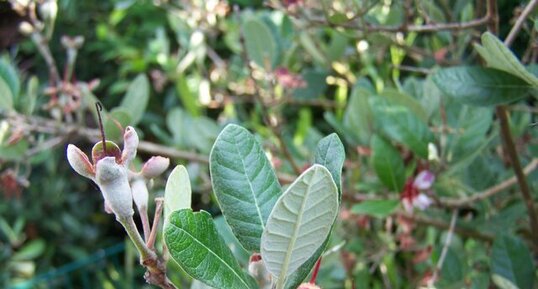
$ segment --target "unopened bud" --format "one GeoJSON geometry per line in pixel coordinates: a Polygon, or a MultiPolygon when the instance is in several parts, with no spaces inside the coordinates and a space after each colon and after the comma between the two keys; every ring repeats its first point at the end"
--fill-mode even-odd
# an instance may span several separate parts
{"type": "Polygon", "coordinates": [[[62,46],[67,49],[80,49],[84,42],[84,37],[80,36],[72,37],[66,36],[62,36],[61,39],[62,46]]]}
{"type": "Polygon", "coordinates": [[[91,162],[89,161],[88,156],[77,147],[75,145],[69,144],[67,150],[67,155],[68,161],[72,168],[79,174],[85,177],[93,180],[95,176],[95,170],[91,162]]]}
{"type": "Polygon", "coordinates": [[[132,182],[131,187],[132,191],[133,199],[138,209],[140,210],[147,207],[148,202],[149,194],[145,180],[141,178],[137,178],[132,182]]]}
{"type": "Polygon", "coordinates": [[[146,162],[142,168],[141,173],[144,177],[149,179],[154,178],[162,174],[168,167],[170,162],[169,158],[167,158],[160,156],[153,156],[146,162]]]}
{"type": "Polygon", "coordinates": [[[52,20],[56,19],[58,8],[57,2],[54,0],[47,0],[42,3],[39,7],[39,11],[44,20],[52,20]]]}
{"type": "Polygon", "coordinates": [[[122,154],[121,158],[123,163],[125,167],[128,167],[131,161],[136,157],[139,140],[138,136],[134,128],[130,126],[127,126],[123,137],[124,141],[124,145],[122,154]]]}
{"type": "Polygon", "coordinates": [[[314,284],[310,283],[304,283],[300,285],[298,285],[300,286],[296,288],[298,289],[321,289],[320,287],[314,284]]]}
{"type": "Polygon", "coordinates": [[[25,21],[24,21],[19,24],[19,30],[23,35],[27,36],[33,33],[34,32],[34,28],[29,22],[25,21]]]}
{"type": "Polygon", "coordinates": [[[97,162],[96,169],[96,182],[101,190],[101,191],[106,202],[114,213],[117,219],[131,217],[134,213],[132,205],[133,199],[131,189],[129,185],[127,169],[117,163],[115,157],[106,157],[97,162]]]}
{"type": "Polygon", "coordinates": [[[270,288],[271,282],[271,275],[267,269],[264,262],[262,260],[261,254],[257,253],[253,253],[249,259],[248,271],[250,275],[254,277],[259,285],[259,288],[263,289],[270,288]]]}

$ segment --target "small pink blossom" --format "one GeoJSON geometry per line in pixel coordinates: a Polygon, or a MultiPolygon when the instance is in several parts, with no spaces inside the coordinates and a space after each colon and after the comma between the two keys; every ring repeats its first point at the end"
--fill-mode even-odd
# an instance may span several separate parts
{"type": "Polygon", "coordinates": [[[275,70],[274,74],[277,81],[277,82],[285,88],[292,89],[301,88],[306,87],[306,83],[303,78],[299,75],[291,73],[287,68],[280,67],[275,70]]]}
{"type": "Polygon", "coordinates": [[[417,208],[423,211],[433,203],[430,197],[422,191],[430,190],[435,180],[435,175],[431,172],[427,170],[423,170],[413,179],[409,178],[405,185],[404,190],[401,194],[401,201],[404,208],[408,213],[412,213],[414,208],[417,208]]]}

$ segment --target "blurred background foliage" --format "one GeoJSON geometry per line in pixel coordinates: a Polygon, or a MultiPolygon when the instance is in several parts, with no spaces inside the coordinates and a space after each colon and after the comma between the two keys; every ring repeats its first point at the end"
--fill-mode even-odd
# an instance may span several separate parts
{"type": "MultiPolygon", "coordinates": [[[[501,149],[502,142],[492,106],[468,106],[444,95],[431,77],[441,67],[481,64],[472,43],[479,43],[487,22],[466,29],[414,31],[408,27],[433,27],[447,23],[467,23],[485,17],[486,0],[389,1],[347,0],[337,1],[155,0],[91,1],[57,0],[37,1],[37,19],[13,9],[35,1],[0,1],[0,7],[1,62],[0,68],[0,185],[0,287],[9,288],[59,267],[88,259],[124,241],[124,232],[102,208],[101,197],[94,184],[78,176],[66,165],[65,144],[74,142],[88,152],[98,135],[94,103],[99,100],[105,108],[104,126],[108,138],[120,142],[122,126],[134,125],[144,141],[139,152],[140,161],[152,154],[161,154],[187,166],[193,185],[193,207],[220,215],[211,193],[207,158],[216,136],[226,123],[239,123],[256,133],[285,184],[311,163],[316,143],[327,133],[337,132],[346,145],[347,158],[343,176],[344,196],[341,213],[328,255],[324,257],[318,281],[321,288],[416,288],[435,276],[437,288],[535,288],[537,247],[533,249],[527,211],[516,186],[505,187],[490,198],[482,198],[469,203],[449,204],[483,192],[513,176],[510,161],[501,149]],[[414,178],[425,169],[436,177],[433,185],[425,194],[432,205],[425,209],[405,210],[400,204],[414,178]],[[43,57],[42,47],[48,47],[59,71],[55,79],[43,57]],[[71,43],[63,37],[83,36],[83,45],[71,43]],[[20,23],[29,23],[35,30],[19,33],[20,23]],[[46,38],[38,46],[37,33],[46,38]],[[37,21],[44,24],[43,31],[36,28],[37,21]]],[[[523,166],[536,167],[537,139],[535,100],[524,99],[510,104],[510,125],[523,166]]],[[[128,249],[97,263],[92,288],[142,288],[142,277],[132,250],[128,249]]],[[[528,20],[511,48],[526,66],[537,61],[535,11],[528,20]]],[[[527,1],[499,0],[498,5],[500,39],[506,35],[527,1]]],[[[172,280],[188,289],[191,280],[172,264],[172,280]]],[[[224,234],[245,266],[246,258],[229,232],[224,234]]],[[[65,278],[55,283],[42,283],[35,288],[68,288],[65,278]]],[[[88,286],[81,275],[72,274],[73,289],[88,286]]],[[[165,179],[155,180],[152,195],[161,195],[165,179]]],[[[530,173],[527,179],[532,189],[538,182],[538,174],[530,173]]],[[[227,230],[221,217],[219,229],[227,230]]]]}

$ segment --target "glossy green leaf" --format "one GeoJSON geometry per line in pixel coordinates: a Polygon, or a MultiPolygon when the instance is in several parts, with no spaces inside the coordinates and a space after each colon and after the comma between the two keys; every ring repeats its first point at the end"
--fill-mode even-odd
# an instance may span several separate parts
{"type": "Polygon", "coordinates": [[[521,63],[508,47],[501,42],[496,36],[489,32],[484,32],[481,37],[482,45],[475,45],[476,50],[487,63],[489,67],[504,71],[524,80],[534,87],[538,87],[538,78],[527,70],[521,63]]]}
{"type": "Polygon", "coordinates": [[[433,76],[433,80],[442,92],[446,95],[453,98],[457,101],[466,104],[482,106],[487,105],[495,105],[512,102],[524,98],[530,91],[530,86],[524,80],[503,71],[488,68],[461,66],[456,67],[441,69],[433,76]]]}
{"type": "Polygon", "coordinates": [[[272,68],[277,58],[277,45],[269,27],[262,21],[254,18],[251,18],[244,22],[242,26],[246,50],[249,58],[262,68],[272,68]]]}
{"type": "Polygon", "coordinates": [[[165,241],[168,249],[173,259],[180,265],[182,269],[194,278],[199,280],[208,285],[217,288],[231,288],[244,289],[257,288],[254,279],[244,272],[243,272],[234,256],[220,235],[218,234],[210,214],[204,211],[194,212],[190,209],[182,209],[171,214],[168,222],[165,223],[164,231],[165,241]]]}
{"type": "Polygon", "coordinates": [[[287,278],[315,253],[324,242],[330,231],[338,212],[338,190],[330,173],[325,167],[315,164],[298,177],[278,200],[268,220],[262,236],[261,249],[262,258],[268,270],[274,277],[277,283],[276,289],[283,288],[287,278]]]}
{"type": "Polygon", "coordinates": [[[8,111],[13,109],[13,95],[7,83],[1,78],[0,79],[0,110],[8,110],[8,111]]]}
{"type": "Polygon", "coordinates": [[[180,209],[191,208],[191,196],[192,194],[191,185],[188,173],[186,169],[183,165],[177,165],[172,171],[166,182],[164,198],[164,216],[166,220],[170,215],[173,212],[180,209]]]}
{"type": "Polygon", "coordinates": [[[398,151],[389,143],[383,139],[375,135],[372,137],[371,144],[372,153],[371,160],[376,174],[383,184],[393,192],[398,192],[402,191],[405,181],[405,168],[403,160],[398,151]]]}
{"type": "Polygon", "coordinates": [[[332,176],[337,186],[339,194],[339,201],[341,198],[341,193],[342,195],[341,186],[341,178],[342,170],[345,159],[345,149],[340,139],[336,133],[332,133],[319,141],[314,154],[314,163],[322,165],[328,169],[332,176]]]}
{"type": "Polygon", "coordinates": [[[514,236],[508,235],[500,235],[494,241],[491,254],[491,272],[504,278],[511,282],[520,288],[533,288],[534,278],[534,265],[531,253],[522,240],[514,236]]]}
{"type": "Polygon", "coordinates": [[[141,119],[146,109],[149,99],[150,94],[150,90],[149,81],[145,74],[139,74],[130,84],[124,97],[120,105],[121,107],[126,109],[131,115],[132,119],[132,125],[136,125],[141,119]]]}
{"type": "Polygon", "coordinates": [[[230,123],[219,135],[210,154],[210,165],[211,179],[214,191],[222,212],[235,235],[246,250],[260,252],[260,239],[268,217],[281,192],[281,188],[274,171],[262,148],[251,133],[244,128],[230,123]]]}
{"type": "Polygon", "coordinates": [[[429,157],[427,148],[429,143],[433,141],[433,135],[426,123],[420,119],[406,107],[390,103],[389,101],[381,97],[371,97],[369,101],[374,117],[377,130],[393,140],[403,144],[420,157],[425,158],[429,157]]]}
{"type": "Polygon", "coordinates": [[[355,214],[362,214],[376,217],[380,218],[384,218],[392,214],[397,208],[400,202],[397,200],[371,200],[367,201],[364,201],[358,204],[352,205],[351,212],[355,214]]]}

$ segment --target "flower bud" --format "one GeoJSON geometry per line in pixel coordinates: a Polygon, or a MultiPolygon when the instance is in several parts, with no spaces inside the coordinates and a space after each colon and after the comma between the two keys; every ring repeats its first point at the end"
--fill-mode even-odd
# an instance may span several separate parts
{"type": "Polygon", "coordinates": [[[137,134],[134,128],[130,126],[127,126],[125,130],[124,137],[123,136],[124,141],[124,145],[122,154],[121,158],[123,163],[125,167],[128,167],[131,161],[136,157],[138,144],[139,144],[139,139],[137,134]]]}
{"type": "Polygon", "coordinates": [[[39,11],[44,20],[52,20],[56,19],[58,8],[57,2],[54,0],[47,0],[49,1],[44,1],[39,7],[39,11]]]}
{"type": "Polygon", "coordinates": [[[270,288],[271,282],[271,275],[267,269],[262,259],[261,254],[257,253],[253,253],[249,259],[248,271],[250,275],[256,279],[260,289],[270,288]]]}
{"type": "Polygon", "coordinates": [[[133,199],[138,209],[140,210],[144,208],[147,208],[149,194],[145,180],[141,178],[137,178],[132,182],[131,187],[132,191],[133,199]]]}
{"type": "Polygon", "coordinates": [[[34,28],[29,22],[25,21],[24,21],[19,24],[19,32],[24,35],[27,36],[34,32],[34,28]]]}
{"type": "Polygon", "coordinates": [[[75,145],[69,144],[67,150],[67,155],[68,161],[72,168],[79,174],[85,177],[93,180],[95,176],[95,172],[94,168],[92,164],[89,160],[87,155],[84,153],[77,147],[75,145]]]}
{"type": "Polygon", "coordinates": [[[117,219],[133,217],[134,212],[132,205],[133,200],[130,186],[129,186],[127,170],[122,166],[117,163],[114,157],[105,157],[96,163],[96,182],[101,190],[101,191],[106,202],[114,213],[117,219]]]}
{"type": "Polygon", "coordinates": [[[304,283],[300,285],[298,285],[300,286],[296,288],[298,289],[321,289],[321,288],[314,284],[310,283],[304,283]]]}
{"type": "Polygon", "coordinates": [[[153,156],[146,162],[142,168],[141,173],[144,177],[150,179],[158,176],[162,174],[168,167],[170,162],[169,158],[167,158],[160,156],[153,156]]]}

